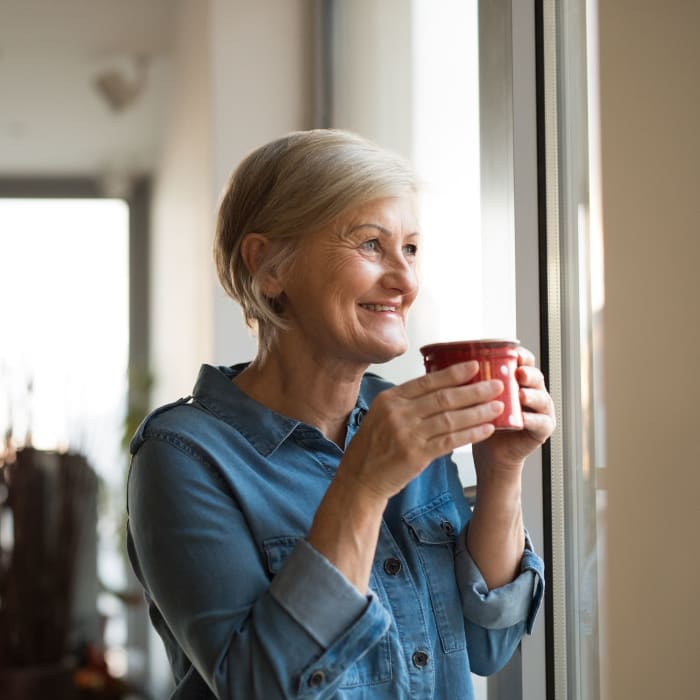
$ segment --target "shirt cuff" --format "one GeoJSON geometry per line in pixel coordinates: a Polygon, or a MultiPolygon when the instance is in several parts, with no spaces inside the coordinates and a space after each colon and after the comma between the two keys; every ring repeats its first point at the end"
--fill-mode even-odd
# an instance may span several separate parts
{"type": "Polygon", "coordinates": [[[462,597],[464,615],[469,621],[488,629],[504,629],[525,621],[527,634],[531,631],[544,594],[544,563],[534,551],[528,533],[525,531],[525,548],[520,566],[520,574],[511,582],[503,586],[489,590],[480,571],[473,560],[466,546],[466,527],[461,534],[457,544],[455,564],[462,597]]]}
{"type": "Polygon", "coordinates": [[[295,621],[300,624],[320,646],[327,648],[359,618],[368,606],[371,597],[365,597],[349,582],[343,574],[305,540],[299,540],[270,585],[270,593],[295,621]]]}

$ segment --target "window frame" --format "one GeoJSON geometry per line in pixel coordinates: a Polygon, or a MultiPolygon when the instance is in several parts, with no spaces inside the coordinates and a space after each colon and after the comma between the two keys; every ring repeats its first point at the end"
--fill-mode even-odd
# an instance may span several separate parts
{"type": "MultiPolygon", "coordinates": [[[[514,2],[510,0],[489,0],[479,2],[481,152],[482,172],[482,220],[484,233],[496,238],[493,250],[509,245],[514,252],[516,320],[517,335],[521,343],[533,351],[547,378],[549,361],[547,336],[548,324],[543,302],[546,291],[542,249],[544,226],[542,203],[543,192],[541,134],[541,25],[540,2],[514,2]]],[[[550,512],[547,488],[551,453],[546,445],[527,459],[523,479],[523,502],[524,518],[534,542],[545,560],[548,598],[530,636],[525,638],[509,663],[488,682],[488,700],[551,700],[550,692],[552,632],[551,617],[552,565],[550,539],[550,512]]],[[[483,264],[490,265],[487,256],[483,264]]]]}

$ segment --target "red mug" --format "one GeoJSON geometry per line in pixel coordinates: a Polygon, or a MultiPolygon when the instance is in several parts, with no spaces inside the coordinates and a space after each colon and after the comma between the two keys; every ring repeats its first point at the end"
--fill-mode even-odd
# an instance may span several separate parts
{"type": "Polygon", "coordinates": [[[479,363],[479,370],[469,384],[484,380],[499,379],[504,383],[504,391],[496,398],[504,403],[504,411],[491,422],[497,430],[520,430],[524,428],[522,410],[519,399],[519,386],[514,374],[518,366],[518,352],[519,344],[518,340],[482,339],[483,340],[460,341],[430,344],[420,348],[424,361],[426,372],[436,371],[457,363],[475,360],[479,363]]]}

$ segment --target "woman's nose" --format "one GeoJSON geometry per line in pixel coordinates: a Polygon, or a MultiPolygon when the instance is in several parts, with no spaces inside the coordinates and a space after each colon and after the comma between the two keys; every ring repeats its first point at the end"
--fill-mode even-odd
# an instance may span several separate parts
{"type": "Polygon", "coordinates": [[[398,290],[401,294],[406,295],[417,292],[418,284],[415,263],[411,260],[407,259],[405,254],[392,256],[387,262],[383,279],[384,287],[398,290]]]}

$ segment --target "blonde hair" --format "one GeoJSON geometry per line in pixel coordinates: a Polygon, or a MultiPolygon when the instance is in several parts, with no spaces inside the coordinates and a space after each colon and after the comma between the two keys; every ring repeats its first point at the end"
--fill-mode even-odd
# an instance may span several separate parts
{"type": "Polygon", "coordinates": [[[219,206],[213,251],[218,278],[228,295],[241,305],[247,325],[258,332],[259,353],[266,354],[279,329],[286,328],[280,300],[268,298],[261,289],[261,282],[271,270],[282,270],[293,262],[297,244],[301,238],[330,225],[346,212],[364,203],[381,198],[410,196],[417,192],[418,184],[413,170],[405,160],[350,132],[339,130],[316,130],[293,132],[260,147],[248,154],[231,175],[219,206]],[[241,242],[247,233],[262,233],[272,242],[271,251],[253,275],[241,256],[241,242]]]}

